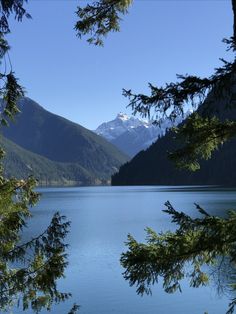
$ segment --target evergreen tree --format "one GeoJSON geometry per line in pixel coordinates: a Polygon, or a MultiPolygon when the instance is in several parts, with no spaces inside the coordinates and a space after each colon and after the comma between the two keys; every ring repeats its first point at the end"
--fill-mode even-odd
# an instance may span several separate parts
{"type": "MultiPolygon", "coordinates": [[[[56,280],[62,276],[66,265],[66,260],[64,239],[68,230],[69,223],[63,221],[64,217],[57,214],[53,217],[51,223],[44,233],[26,243],[20,243],[20,234],[26,224],[26,220],[30,215],[29,207],[35,204],[39,196],[32,190],[36,182],[31,178],[25,180],[7,179],[3,177],[3,172],[1,168],[0,185],[1,238],[0,247],[1,252],[0,267],[0,304],[3,309],[9,307],[16,300],[22,301],[24,309],[30,306],[38,312],[42,307],[50,308],[52,302],[64,301],[70,295],[57,292],[56,280]],[[21,262],[24,266],[12,268],[12,263],[21,262]]],[[[193,271],[190,275],[192,285],[197,286],[207,283],[208,279],[206,274],[201,269],[201,265],[211,263],[219,256],[228,256],[232,262],[236,261],[234,229],[235,231],[235,213],[231,212],[226,219],[209,216],[207,212],[198,205],[198,209],[203,215],[203,219],[193,219],[183,213],[175,211],[170,203],[166,203],[168,213],[179,227],[176,232],[164,234],[157,234],[148,228],[147,244],[139,243],[129,235],[127,246],[129,250],[121,256],[121,263],[126,269],[124,275],[131,285],[137,284],[139,293],[150,292],[150,285],[158,281],[159,276],[164,276],[164,287],[168,293],[180,288],[179,281],[185,276],[184,269],[185,262],[193,261],[193,271]]],[[[215,97],[222,97],[225,86],[235,78],[235,60],[231,62],[223,60],[223,65],[211,77],[202,79],[194,76],[181,76],[179,83],[172,83],[160,88],[150,85],[151,95],[134,94],[130,91],[124,91],[125,96],[130,97],[130,104],[134,111],[146,116],[153,110],[157,118],[157,122],[166,115],[173,120],[178,115],[183,113],[185,103],[191,102],[194,107],[200,106],[209,92],[215,93],[215,97]]],[[[216,118],[209,117],[207,112],[192,115],[184,126],[175,131],[186,140],[182,149],[172,153],[171,157],[180,166],[195,170],[199,167],[198,158],[209,158],[212,151],[231,138],[236,134],[235,121],[221,121],[216,118]]],[[[100,0],[82,7],[78,7],[77,14],[79,19],[75,26],[78,37],[89,35],[88,42],[97,45],[103,45],[103,38],[111,31],[118,31],[121,16],[127,13],[131,0],[100,0]]],[[[13,118],[19,111],[17,107],[17,99],[23,95],[23,90],[17,81],[11,68],[9,73],[0,73],[1,86],[0,90],[1,96],[4,100],[1,104],[1,124],[6,125],[8,120],[13,118]]],[[[31,18],[24,8],[25,0],[0,0],[0,57],[2,61],[8,54],[9,46],[4,36],[9,32],[8,18],[12,13],[19,22],[25,17],[31,18]]],[[[236,48],[236,23],[235,19],[236,1],[232,0],[232,5],[234,13],[234,34],[231,39],[225,40],[229,47],[235,52],[236,48]]],[[[235,98],[227,100],[226,106],[234,107],[235,103],[235,98]]],[[[231,301],[228,313],[233,313],[236,300],[231,301]]],[[[77,308],[76,304],[69,313],[74,313],[77,308]]]]}
{"type": "MultiPolygon", "coordinates": [[[[207,274],[201,269],[204,264],[209,265],[227,257],[235,268],[236,260],[236,240],[235,236],[236,222],[236,216],[235,211],[230,212],[227,218],[222,218],[211,216],[202,208],[198,205],[195,206],[204,217],[195,219],[181,212],[176,211],[168,201],[165,212],[172,217],[172,222],[178,225],[175,232],[157,233],[147,228],[147,243],[139,243],[129,234],[127,244],[129,250],[121,255],[121,264],[125,269],[124,278],[128,280],[131,286],[136,285],[138,294],[151,293],[151,286],[159,281],[159,277],[163,277],[163,286],[166,292],[172,293],[177,290],[181,290],[180,282],[185,276],[189,277],[191,286],[196,287],[207,284],[209,279],[207,274]],[[188,262],[193,268],[191,273],[185,274],[185,266],[188,262]]],[[[157,125],[164,117],[174,121],[178,115],[183,115],[186,104],[192,105],[194,110],[199,109],[187,119],[186,123],[175,129],[176,136],[181,139],[182,147],[176,151],[170,152],[170,157],[178,166],[194,171],[199,169],[199,159],[209,159],[213,151],[219,148],[223,143],[236,136],[236,120],[220,120],[216,115],[218,108],[211,107],[209,101],[202,111],[201,106],[210,92],[212,98],[221,98],[224,108],[234,110],[236,106],[236,93],[227,93],[227,88],[234,86],[236,77],[236,62],[235,58],[232,62],[221,59],[223,64],[212,76],[204,78],[193,76],[178,76],[178,82],[167,84],[163,87],[157,87],[150,84],[151,95],[135,94],[130,90],[124,90],[124,95],[130,99],[130,105],[133,110],[134,114],[138,113],[145,117],[150,115],[155,116],[157,125]]],[[[76,26],[79,35],[91,35],[88,40],[90,43],[101,44],[103,38],[110,30],[115,31],[119,29],[117,25],[120,19],[119,14],[124,14],[131,2],[123,1],[109,1],[101,0],[78,10],[79,21],[76,26]],[[106,15],[106,7],[112,15],[106,15]]],[[[223,40],[235,54],[236,48],[236,0],[232,0],[232,7],[234,16],[233,37],[223,40]]],[[[231,300],[227,314],[233,313],[236,302],[236,298],[231,300]]],[[[236,283],[231,285],[231,289],[236,289],[236,283]]]]}
{"type": "Polygon", "coordinates": [[[75,29],[79,38],[84,36],[88,36],[87,41],[91,44],[102,46],[104,38],[108,35],[109,32],[116,32],[120,30],[120,26],[121,16],[126,14],[128,12],[128,8],[133,1],[131,0],[101,0],[88,4],[83,8],[79,6],[76,13],[79,18],[75,26],[75,29]]]}
{"type": "MultiPolygon", "coordinates": [[[[52,304],[69,299],[70,293],[61,293],[57,288],[57,280],[63,276],[67,261],[65,250],[67,246],[64,241],[69,229],[70,223],[57,212],[53,217],[50,224],[43,233],[25,243],[22,239],[22,234],[27,223],[27,219],[31,217],[30,207],[37,203],[39,196],[34,190],[36,182],[31,176],[26,180],[18,180],[14,178],[8,179],[4,177],[2,163],[0,169],[0,310],[9,312],[11,307],[16,304],[24,309],[31,307],[35,312],[39,312],[43,308],[50,309],[52,304]]],[[[8,54],[9,46],[5,37],[10,31],[8,21],[10,14],[14,16],[16,20],[21,21],[24,17],[31,18],[24,8],[25,0],[0,0],[0,62],[6,65],[8,60],[10,64],[10,71],[5,67],[5,71],[0,74],[0,95],[1,99],[0,122],[1,126],[6,126],[14,117],[19,111],[17,104],[18,99],[24,95],[23,88],[19,85],[11,67],[10,59],[8,54]]],[[[74,314],[79,307],[75,304],[69,314],[74,314]]],[[[0,153],[0,162],[4,156],[4,152],[1,148],[0,153]]]]}

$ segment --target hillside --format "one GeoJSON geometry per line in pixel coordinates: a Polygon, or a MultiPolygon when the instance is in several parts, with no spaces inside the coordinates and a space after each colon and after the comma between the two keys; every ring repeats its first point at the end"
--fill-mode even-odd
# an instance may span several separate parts
{"type": "MultiPolygon", "coordinates": [[[[167,152],[172,151],[179,147],[180,144],[176,142],[171,132],[168,132],[165,136],[159,139],[146,150],[141,152],[132,159],[132,160],[121,167],[119,172],[112,176],[112,185],[174,185],[203,184],[236,185],[236,173],[235,169],[236,165],[236,140],[232,140],[222,146],[219,150],[214,152],[210,160],[201,162],[201,169],[195,172],[191,172],[184,170],[176,169],[173,163],[168,159],[167,152]]],[[[232,108],[225,108],[225,101],[226,97],[231,97],[233,104],[236,99],[236,85],[235,80],[224,99],[218,99],[216,95],[213,93],[208,97],[206,101],[198,110],[202,112],[206,112],[205,107],[210,106],[211,115],[217,115],[221,120],[228,119],[236,120],[236,110],[232,110],[232,108]]]]}
{"type": "MultiPolygon", "coordinates": [[[[77,181],[79,181],[85,177],[91,178],[95,181],[109,180],[112,173],[117,170],[119,166],[127,160],[127,157],[111,144],[104,139],[83,127],[66,119],[51,113],[47,111],[31,99],[27,98],[20,99],[19,105],[21,112],[16,118],[14,123],[10,122],[10,127],[3,129],[3,135],[10,140],[25,150],[23,152],[19,147],[14,147],[14,154],[20,151],[20,157],[17,161],[22,160],[28,155],[25,151],[26,150],[32,153],[39,155],[47,159],[46,164],[52,166],[51,162],[57,163],[56,169],[61,169],[66,166],[61,164],[67,163],[66,168],[71,167],[71,172],[78,172],[77,181]]],[[[37,166],[40,170],[45,160],[37,159],[37,166]]],[[[13,146],[8,146],[10,152],[13,146]]],[[[33,158],[31,154],[29,158],[33,158]]]]}
{"type": "Polygon", "coordinates": [[[236,175],[235,168],[236,164],[235,160],[236,150],[236,141],[234,140],[226,144],[218,151],[214,153],[210,161],[205,161],[201,162],[201,169],[195,172],[191,172],[184,170],[176,169],[173,163],[167,158],[167,151],[173,150],[174,141],[170,133],[164,137],[160,139],[148,149],[139,153],[132,160],[121,167],[119,172],[112,176],[112,185],[187,185],[191,184],[196,185],[212,184],[233,185],[236,183],[236,175]]]}
{"type": "Polygon", "coordinates": [[[5,174],[7,177],[26,178],[32,174],[38,181],[39,185],[85,185],[98,184],[99,182],[84,169],[77,164],[64,163],[54,162],[44,157],[28,151],[17,145],[5,138],[1,137],[0,140],[0,144],[4,149],[6,153],[5,157],[3,161],[5,174]]]}

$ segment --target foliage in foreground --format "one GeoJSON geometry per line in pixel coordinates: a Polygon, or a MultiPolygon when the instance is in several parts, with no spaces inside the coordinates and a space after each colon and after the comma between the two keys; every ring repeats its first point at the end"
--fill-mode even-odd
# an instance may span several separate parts
{"type": "Polygon", "coordinates": [[[97,46],[103,46],[103,42],[104,38],[111,32],[116,32],[120,31],[120,26],[121,16],[126,14],[130,5],[132,4],[133,0],[101,0],[90,3],[83,7],[79,6],[76,13],[78,17],[78,20],[75,25],[75,29],[79,38],[83,36],[88,36],[87,41],[88,43],[93,44],[97,46]]]}
{"type": "MultiPolygon", "coordinates": [[[[157,233],[148,227],[147,234],[146,243],[139,243],[129,234],[127,244],[129,250],[121,255],[121,264],[125,268],[124,277],[132,286],[136,285],[138,294],[151,293],[151,286],[156,283],[162,278],[164,290],[169,294],[181,289],[180,281],[185,278],[188,278],[192,287],[197,287],[206,285],[209,281],[209,275],[201,268],[205,265],[213,265],[217,263],[219,258],[228,258],[235,268],[236,258],[236,236],[235,232],[236,226],[236,211],[230,211],[227,218],[222,218],[210,215],[198,205],[195,205],[204,218],[192,218],[184,213],[175,210],[169,201],[165,204],[167,209],[163,211],[172,216],[172,222],[177,224],[177,229],[173,232],[157,233]],[[191,265],[191,271],[186,272],[186,265],[191,265]]],[[[236,302],[236,298],[233,298],[230,304],[227,314],[233,313],[236,302]]],[[[235,289],[236,285],[232,283],[231,290],[235,289]]]]}
{"type": "MultiPolygon", "coordinates": [[[[3,296],[2,306],[7,307],[12,301],[20,296],[23,300],[24,308],[30,304],[37,311],[43,306],[50,307],[52,301],[59,301],[65,299],[69,295],[59,293],[56,289],[56,279],[61,276],[66,265],[63,240],[67,232],[68,223],[62,223],[60,216],[55,215],[48,230],[37,239],[25,244],[19,245],[19,233],[25,225],[25,219],[29,216],[28,207],[36,202],[36,197],[32,191],[32,178],[26,181],[8,180],[3,179],[0,183],[1,206],[2,216],[0,222],[4,221],[2,238],[7,233],[13,237],[5,238],[1,248],[2,260],[0,264],[0,271],[3,296]],[[12,269],[12,262],[19,262],[26,263],[26,268],[12,269]],[[44,271],[50,265],[51,274],[47,277],[44,271]],[[25,282],[29,284],[30,290],[25,287],[25,282]],[[11,231],[4,229],[7,224],[11,231]],[[28,252],[34,254],[27,258],[28,252]],[[52,254],[47,251],[50,247],[52,254]],[[42,283],[45,279],[46,286],[42,283]]],[[[148,244],[139,244],[129,235],[129,252],[122,254],[122,265],[126,267],[125,278],[129,280],[131,284],[138,284],[139,293],[150,292],[150,284],[157,282],[159,275],[164,276],[164,286],[167,292],[172,292],[180,288],[179,281],[185,275],[183,266],[185,262],[189,261],[193,262],[193,271],[190,275],[191,284],[197,286],[207,283],[207,276],[200,270],[203,263],[209,264],[219,255],[228,256],[235,262],[234,236],[235,228],[235,213],[230,213],[228,220],[209,216],[203,209],[199,208],[205,217],[199,220],[193,219],[182,213],[176,212],[168,202],[167,211],[180,226],[175,233],[168,233],[159,235],[148,229],[148,244]]],[[[200,79],[194,76],[188,76],[180,77],[180,83],[172,83],[160,88],[150,85],[151,95],[134,94],[129,90],[123,93],[131,99],[130,104],[135,111],[147,116],[153,108],[158,118],[167,114],[170,119],[175,119],[176,115],[182,114],[184,105],[190,102],[198,106],[210,91],[221,90],[220,85],[231,79],[235,74],[235,61],[226,63],[209,78],[200,79]]],[[[186,140],[186,146],[174,156],[175,160],[179,161],[181,165],[191,169],[198,169],[198,158],[209,158],[213,150],[219,147],[221,143],[236,135],[234,121],[222,125],[222,121],[212,120],[206,120],[207,116],[200,118],[196,115],[182,134],[186,140]],[[195,137],[199,135],[200,142],[194,143],[195,137]],[[214,134],[213,139],[205,134],[214,134]]],[[[125,14],[132,1],[128,0],[100,0],[78,9],[77,14],[79,18],[75,28],[79,37],[89,35],[88,42],[101,46],[103,37],[111,31],[119,31],[120,15],[125,14]]],[[[15,78],[14,74],[11,69],[8,74],[1,73],[0,78],[3,84],[0,92],[5,101],[1,113],[1,124],[6,124],[6,117],[13,117],[18,111],[16,100],[24,93],[15,78]]],[[[7,1],[2,0],[0,9],[1,13],[0,26],[0,57],[4,59],[9,47],[4,37],[9,31],[8,18],[13,12],[16,19],[21,20],[24,16],[29,17],[23,7],[24,0],[7,1]]],[[[235,52],[236,22],[234,28],[234,36],[227,42],[235,52]]],[[[228,312],[232,314],[235,303],[234,299],[228,312]]],[[[228,101],[228,106],[232,106],[236,103],[232,99],[228,101]]],[[[234,14],[236,9],[235,0],[232,0],[234,14]]]]}
{"type": "MultiPolygon", "coordinates": [[[[180,288],[179,281],[187,275],[190,279],[190,285],[196,287],[207,284],[208,276],[200,269],[205,264],[213,264],[219,256],[229,257],[234,267],[236,260],[235,238],[236,216],[235,212],[231,212],[227,218],[222,218],[210,216],[201,208],[197,206],[200,212],[204,215],[204,219],[194,219],[181,212],[176,212],[168,201],[166,213],[172,216],[172,222],[179,224],[176,232],[170,232],[157,234],[152,229],[147,229],[147,243],[139,243],[129,234],[127,243],[128,251],[122,254],[121,263],[125,269],[124,276],[131,285],[137,285],[137,293],[151,293],[151,285],[158,282],[160,276],[164,278],[163,286],[166,292],[173,292],[180,288]],[[186,275],[185,268],[186,263],[192,263],[193,271],[186,275]]],[[[183,115],[186,105],[191,106],[195,110],[200,108],[209,93],[214,98],[224,98],[221,110],[225,108],[234,110],[236,106],[236,92],[228,98],[227,87],[230,87],[235,80],[236,70],[235,56],[232,62],[222,60],[223,64],[212,76],[204,78],[190,75],[178,76],[179,81],[175,83],[170,83],[160,87],[149,84],[151,95],[136,94],[129,90],[124,90],[124,95],[130,99],[129,105],[132,109],[134,114],[138,113],[145,117],[153,117],[158,125],[164,117],[174,121],[178,115],[183,115]]],[[[200,168],[199,159],[210,159],[213,151],[219,148],[225,142],[236,136],[236,125],[234,120],[230,119],[222,121],[217,118],[217,109],[209,105],[203,111],[199,110],[188,118],[186,123],[174,130],[184,144],[181,148],[170,153],[170,158],[180,167],[190,170],[196,170],[200,168]]],[[[91,43],[99,44],[99,39],[96,43],[97,35],[101,37],[108,34],[101,24],[97,24],[98,9],[104,2],[111,3],[113,2],[100,0],[80,10],[78,15],[82,19],[87,16],[83,23],[78,23],[79,35],[91,35],[90,39],[91,43]]],[[[236,1],[232,0],[232,7],[234,16],[233,37],[225,41],[235,54],[236,48],[236,1]]],[[[232,299],[227,314],[233,313],[236,299],[232,299]]]]}
{"type": "Polygon", "coordinates": [[[1,257],[0,264],[0,306],[1,310],[9,310],[9,307],[16,303],[24,309],[30,307],[37,312],[43,307],[50,309],[53,302],[58,302],[66,300],[71,294],[58,292],[56,283],[57,279],[62,277],[67,263],[66,259],[64,239],[68,231],[70,223],[65,221],[65,217],[61,216],[57,212],[53,217],[50,224],[44,232],[28,241],[24,242],[20,236],[26,226],[26,222],[30,215],[28,208],[34,205],[38,199],[38,194],[33,191],[35,184],[34,179],[30,178],[26,181],[13,179],[7,180],[1,178],[0,185],[0,253],[1,257]]]}
{"type": "MultiPolygon", "coordinates": [[[[2,160],[4,156],[4,151],[0,148],[0,307],[1,311],[9,312],[12,307],[16,305],[20,306],[24,310],[30,307],[37,313],[43,308],[50,310],[52,303],[57,303],[66,300],[71,295],[68,293],[62,293],[57,288],[57,280],[64,276],[65,267],[67,266],[67,257],[65,251],[67,246],[64,241],[68,231],[70,223],[65,221],[65,217],[56,212],[53,217],[50,224],[45,231],[28,241],[23,238],[24,229],[27,225],[27,219],[31,217],[30,207],[37,203],[39,196],[34,190],[36,182],[31,176],[25,180],[19,180],[15,178],[8,179],[4,177],[3,173],[2,160]]],[[[11,14],[20,22],[24,17],[31,18],[22,5],[27,1],[21,0],[0,0],[0,57],[1,63],[5,64],[5,69],[0,75],[0,122],[1,126],[6,126],[20,110],[17,106],[17,102],[20,97],[24,96],[24,90],[19,84],[13,72],[8,52],[10,48],[5,38],[10,31],[8,20],[11,14]]],[[[71,309],[70,314],[75,313],[79,306],[75,305],[71,309]]]]}

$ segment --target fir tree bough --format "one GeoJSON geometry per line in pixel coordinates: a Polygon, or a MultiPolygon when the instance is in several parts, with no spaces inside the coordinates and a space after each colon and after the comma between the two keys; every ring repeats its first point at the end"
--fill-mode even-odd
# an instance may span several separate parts
{"type": "MultiPolygon", "coordinates": [[[[203,265],[213,265],[220,258],[228,258],[235,272],[236,254],[236,211],[230,211],[227,218],[210,216],[204,209],[196,205],[203,218],[194,219],[182,212],[177,212],[168,201],[165,212],[172,217],[172,222],[178,225],[176,232],[157,233],[148,228],[146,243],[139,243],[129,234],[127,244],[129,250],[121,255],[121,264],[125,268],[124,278],[129,281],[131,286],[136,285],[138,294],[151,293],[151,286],[159,281],[159,277],[163,277],[163,287],[167,293],[171,293],[181,289],[180,281],[188,276],[190,282],[190,286],[197,287],[208,284],[209,277],[203,270],[203,265]],[[186,274],[186,265],[190,265],[192,270],[186,274]]],[[[194,171],[200,168],[199,159],[210,159],[213,151],[219,148],[223,144],[236,136],[236,121],[231,119],[222,119],[218,117],[219,110],[222,112],[236,109],[236,59],[231,62],[222,60],[223,66],[217,69],[211,77],[203,79],[195,76],[178,76],[179,82],[167,84],[163,87],[156,87],[150,84],[151,95],[134,94],[129,90],[124,90],[124,95],[130,99],[130,105],[134,112],[146,116],[154,113],[157,125],[164,117],[173,120],[179,115],[183,115],[185,105],[191,106],[195,112],[183,123],[178,128],[172,129],[181,141],[182,147],[175,151],[169,153],[170,158],[175,162],[178,167],[194,171]],[[219,100],[221,104],[220,108],[214,106],[214,100],[211,104],[210,99],[219,100]]],[[[234,30],[233,37],[228,40],[224,40],[235,55],[236,47],[236,31],[234,23],[234,30]]],[[[233,314],[236,303],[236,297],[230,302],[227,314],[233,314]]],[[[232,0],[232,4],[235,24],[236,8],[236,1],[232,0]]],[[[235,292],[236,284],[230,286],[231,290],[235,292]]]]}
{"type": "MultiPolygon", "coordinates": [[[[191,286],[196,287],[207,284],[209,279],[206,273],[202,270],[202,266],[216,263],[219,258],[228,258],[235,270],[236,259],[236,211],[231,211],[226,218],[210,216],[204,209],[196,205],[203,218],[194,219],[182,212],[177,212],[168,201],[165,212],[172,217],[172,222],[177,224],[176,232],[157,233],[148,228],[146,243],[139,243],[129,234],[127,244],[129,250],[121,255],[121,264],[125,268],[124,278],[129,281],[131,286],[136,285],[138,294],[151,293],[151,286],[158,282],[161,276],[163,280],[163,286],[166,292],[171,293],[181,289],[180,280],[188,276],[191,286]],[[189,264],[193,267],[191,273],[186,273],[185,264],[189,264]]],[[[139,113],[143,117],[151,117],[155,119],[155,123],[159,124],[164,117],[174,121],[178,115],[183,115],[186,105],[191,106],[195,112],[179,127],[173,130],[176,137],[180,139],[182,144],[181,148],[169,153],[171,159],[180,167],[195,171],[200,168],[199,159],[209,159],[213,151],[219,148],[222,144],[236,136],[236,121],[231,119],[221,119],[217,116],[219,108],[215,108],[209,101],[205,102],[207,96],[222,100],[221,111],[236,110],[236,62],[235,58],[236,44],[236,0],[232,0],[233,18],[233,37],[223,40],[234,53],[233,61],[222,60],[222,66],[215,71],[211,77],[202,78],[192,75],[177,75],[178,82],[159,87],[149,84],[150,90],[150,95],[136,94],[129,90],[123,90],[123,95],[129,98],[129,105],[135,114],[139,113]]],[[[77,25],[80,35],[91,35],[89,42],[99,44],[99,35],[105,35],[110,29],[104,29],[97,21],[98,11],[104,3],[110,3],[110,1],[101,0],[79,11],[79,16],[82,20],[77,25]]],[[[235,297],[230,303],[227,314],[233,314],[236,303],[235,297]]],[[[236,290],[236,283],[231,285],[232,290],[236,290]]]]}
{"type": "MultiPolygon", "coordinates": [[[[27,221],[31,216],[30,208],[36,204],[39,198],[39,194],[34,191],[36,184],[36,180],[31,177],[25,180],[18,180],[14,178],[6,179],[3,174],[2,160],[4,157],[4,151],[0,148],[0,311],[10,312],[12,307],[17,305],[25,310],[30,307],[34,311],[38,313],[42,308],[50,310],[53,303],[58,303],[66,300],[70,297],[70,293],[66,293],[60,292],[57,288],[57,280],[63,277],[67,262],[65,238],[69,230],[70,222],[66,221],[65,217],[60,215],[58,212],[54,214],[50,224],[43,233],[26,242],[22,238],[25,226],[27,228],[27,221]]],[[[16,104],[20,97],[24,96],[24,92],[13,72],[8,52],[9,46],[5,37],[10,31],[8,22],[8,18],[12,15],[20,22],[24,17],[31,18],[24,8],[25,0],[0,0],[0,61],[4,68],[4,72],[0,73],[0,122],[1,126],[5,126],[20,112],[16,104]]],[[[75,303],[70,312],[72,314],[78,310],[78,306],[75,303]]]]}
{"type": "MultiPolygon", "coordinates": [[[[228,217],[224,218],[209,215],[203,208],[196,204],[197,209],[203,216],[203,218],[192,218],[184,213],[175,210],[169,201],[165,203],[167,209],[163,211],[172,216],[172,223],[177,224],[177,229],[173,232],[157,233],[147,227],[147,234],[146,243],[139,243],[129,234],[127,244],[129,250],[121,255],[121,264],[125,268],[124,277],[132,286],[136,285],[138,294],[151,293],[151,286],[156,283],[162,278],[164,290],[168,293],[172,293],[177,290],[181,291],[181,280],[188,278],[192,287],[197,287],[206,285],[209,281],[209,275],[201,268],[205,265],[213,265],[217,263],[218,258],[228,258],[235,268],[236,256],[236,236],[235,232],[236,224],[236,211],[229,212],[228,217]],[[186,265],[191,265],[191,271],[186,272],[186,265]]],[[[233,313],[236,302],[236,298],[233,298],[230,304],[227,314],[233,313]]],[[[235,285],[230,287],[234,289],[235,285]]]]}
{"type": "Polygon", "coordinates": [[[106,37],[109,32],[116,32],[120,30],[120,26],[119,26],[121,19],[120,15],[123,15],[127,13],[128,8],[131,4],[133,0],[100,0],[87,5],[83,8],[79,6],[76,13],[79,19],[75,25],[75,29],[79,38],[83,36],[88,36],[87,42],[95,45],[102,46],[104,37],[106,37]]]}
{"type": "MultiPolygon", "coordinates": [[[[2,227],[2,235],[0,268],[2,296],[1,305],[6,308],[16,300],[22,300],[24,309],[29,305],[38,312],[41,307],[50,307],[52,302],[66,299],[70,295],[57,292],[56,279],[62,276],[66,264],[64,239],[69,225],[57,213],[54,217],[51,224],[43,234],[27,243],[19,245],[19,233],[25,225],[25,220],[30,214],[27,208],[34,204],[38,197],[33,191],[34,181],[31,177],[28,181],[6,180],[1,174],[0,187],[2,217],[0,217],[0,223],[5,222],[2,227]],[[26,264],[25,268],[13,269],[10,264],[17,261],[26,264]],[[15,230],[8,239],[9,231],[5,226],[15,230]],[[45,275],[48,269],[53,272],[49,275],[45,275]],[[26,258],[29,251],[32,257],[26,258]],[[29,289],[25,287],[27,282],[29,289]]],[[[184,213],[176,211],[168,201],[166,213],[172,216],[173,223],[177,223],[178,227],[175,232],[162,233],[158,234],[150,229],[147,230],[147,243],[138,243],[132,236],[128,236],[128,251],[121,256],[121,263],[125,268],[124,277],[133,285],[137,285],[138,293],[150,293],[152,284],[156,283],[161,275],[164,279],[164,289],[168,292],[173,292],[180,288],[180,280],[188,275],[191,285],[196,287],[207,284],[208,278],[201,268],[204,264],[211,264],[220,256],[227,256],[235,266],[236,259],[235,242],[235,212],[230,212],[228,218],[211,217],[204,209],[197,205],[198,210],[203,214],[203,218],[194,219],[184,213]],[[192,263],[193,269],[189,275],[185,273],[184,266],[188,261],[192,263]]],[[[145,116],[155,112],[157,123],[165,116],[172,120],[183,113],[185,104],[191,104],[196,110],[203,102],[210,91],[217,97],[224,97],[227,93],[227,87],[231,81],[235,81],[235,59],[231,62],[222,60],[223,66],[215,71],[211,77],[203,79],[195,76],[179,76],[179,82],[167,84],[163,87],[156,87],[150,84],[151,95],[135,94],[130,90],[124,90],[124,95],[130,98],[130,105],[134,112],[145,116]]],[[[212,152],[223,143],[236,135],[235,121],[229,120],[221,121],[214,114],[214,108],[210,108],[211,114],[199,111],[190,117],[186,124],[175,130],[184,140],[184,146],[176,152],[172,152],[170,156],[179,166],[194,170],[199,168],[198,160],[202,158],[210,158],[212,152]]],[[[104,37],[111,31],[119,31],[119,25],[122,15],[126,14],[128,7],[132,4],[132,0],[102,0],[89,3],[83,7],[78,7],[77,11],[78,21],[74,27],[79,37],[88,36],[88,43],[102,46],[104,37]]],[[[0,73],[1,82],[0,93],[4,100],[1,105],[1,123],[6,125],[6,118],[12,118],[18,111],[16,104],[17,98],[24,94],[18,83],[11,68],[8,73],[0,73]]],[[[0,0],[0,58],[5,59],[9,49],[5,36],[9,31],[8,18],[12,13],[17,20],[21,21],[23,17],[30,17],[23,7],[25,0],[0,0]]],[[[234,16],[234,30],[232,38],[225,41],[235,54],[236,46],[236,0],[232,0],[232,5],[234,16]]],[[[228,99],[225,107],[234,108],[236,104],[235,93],[228,99]]],[[[233,313],[236,300],[232,299],[227,314],[233,313]]],[[[78,309],[76,305],[72,308],[71,313],[78,309]]]]}

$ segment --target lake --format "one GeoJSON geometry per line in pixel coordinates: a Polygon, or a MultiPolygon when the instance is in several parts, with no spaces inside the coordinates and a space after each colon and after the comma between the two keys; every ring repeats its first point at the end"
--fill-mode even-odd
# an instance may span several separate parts
{"type": "MultiPolygon", "coordinates": [[[[44,188],[38,190],[42,194],[41,201],[33,210],[33,217],[30,221],[25,237],[31,237],[42,231],[47,225],[54,212],[58,210],[72,222],[70,233],[67,238],[69,259],[69,265],[66,272],[66,278],[59,282],[60,289],[65,292],[70,292],[74,295],[71,300],[53,307],[51,313],[60,314],[66,314],[75,301],[81,306],[79,314],[175,314],[202,314],[206,311],[210,314],[225,313],[230,299],[226,296],[219,296],[216,291],[214,283],[210,286],[196,289],[189,287],[188,282],[182,282],[182,293],[166,294],[159,285],[154,287],[152,296],[138,296],[134,287],[129,287],[128,283],[122,277],[123,270],[120,265],[119,260],[121,253],[126,250],[124,243],[127,238],[127,234],[131,233],[137,240],[141,241],[145,239],[145,227],[150,227],[157,231],[173,230],[174,226],[170,221],[170,217],[162,212],[165,203],[168,199],[176,209],[181,210],[195,217],[199,215],[194,205],[194,201],[202,206],[211,214],[224,215],[226,209],[236,208],[236,190],[216,187],[183,187],[147,186],[145,187],[89,187],[67,188],[44,188]]],[[[18,308],[14,313],[23,313],[18,308]]]]}

